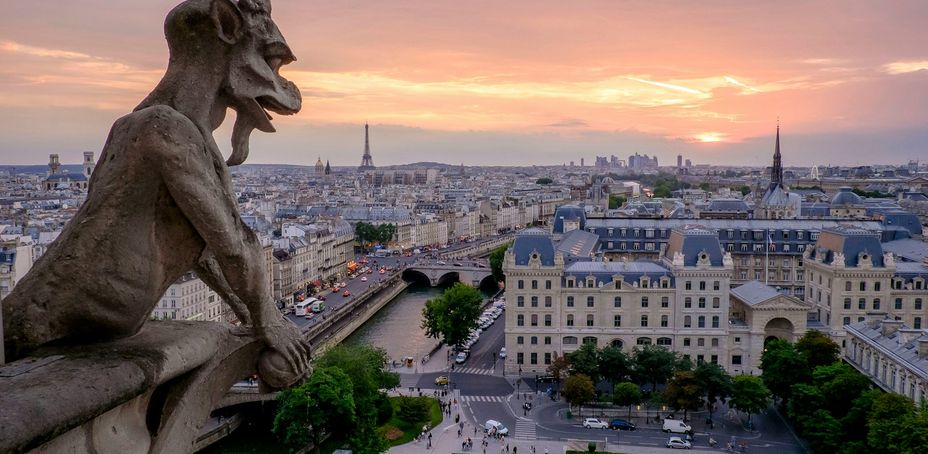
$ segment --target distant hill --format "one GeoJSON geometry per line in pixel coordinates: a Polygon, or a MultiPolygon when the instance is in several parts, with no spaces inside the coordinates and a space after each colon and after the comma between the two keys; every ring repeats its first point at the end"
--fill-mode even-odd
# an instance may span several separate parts
{"type": "MultiPolygon", "coordinates": [[[[0,165],[0,171],[30,174],[38,174],[43,175],[47,173],[48,169],[48,165],[24,165],[20,166],[0,165]]],[[[61,167],[62,172],[66,171],[69,173],[82,173],[83,169],[82,165],[68,164],[63,164],[61,167]]]]}
{"type": "Polygon", "coordinates": [[[450,168],[457,168],[460,166],[443,163],[435,162],[417,162],[415,163],[397,165],[387,166],[383,168],[398,169],[413,169],[436,168],[446,170],[450,168]]]}

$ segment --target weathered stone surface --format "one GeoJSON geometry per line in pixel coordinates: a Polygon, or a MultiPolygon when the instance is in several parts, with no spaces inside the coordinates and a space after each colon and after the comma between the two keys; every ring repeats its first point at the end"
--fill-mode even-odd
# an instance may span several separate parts
{"type": "MultiPolygon", "coordinates": [[[[61,355],[61,359],[12,377],[0,376],[0,452],[21,452],[42,446],[39,452],[139,452],[168,453],[189,451],[209,413],[220,401],[233,383],[256,372],[256,361],[264,343],[242,333],[241,329],[218,323],[165,321],[148,323],[136,336],[93,345],[43,348],[35,353],[42,355],[61,355]],[[95,447],[96,451],[73,450],[75,446],[95,447]]],[[[0,367],[0,373],[10,368],[13,364],[0,367]]]]}
{"type": "MultiPolygon", "coordinates": [[[[228,303],[243,322],[251,325],[270,353],[284,358],[288,367],[275,369],[280,374],[268,381],[288,385],[308,373],[309,348],[296,328],[279,314],[268,291],[261,247],[254,233],[241,220],[232,188],[230,172],[211,133],[222,124],[227,108],[237,110],[230,166],[243,162],[248,155],[248,138],[253,129],[274,132],[267,110],[286,115],[298,112],[302,101],[296,86],[279,75],[278,68],[296,59],[271,17],[270,0],[187,0],[171,11],[164,25],[171,56],[166,74],[156,88],[133,112],[119,119],[113,126],[91,179],[87,201],[42,257],[2,304],[7,360],[19,359],[50,342],[73,345],[125,338],[139,332],[167,287],[191,268],[228,303]]],[[[112,366],[134,380],[131,363],[112,366]]],[[[119,391],[131,391],[120,384],[119,391]]]]}

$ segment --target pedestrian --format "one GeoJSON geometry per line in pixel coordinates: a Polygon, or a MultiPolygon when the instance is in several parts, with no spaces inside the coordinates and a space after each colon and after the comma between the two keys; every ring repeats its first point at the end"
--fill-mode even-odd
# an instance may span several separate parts
{"type": "Polygon", "coordinates": [[[474,434],[476,437],[477,433],[477,427],[475,424],[474,429],[474,434]]]}
{"type": "Polygon", "coordinates": [[[513,446],[512,450],[512,454],[516,454],[517,452],[517,447],[515,446],[513,446]]]}
{"type": "Polygon", "coordinates": [[[432,438],[432,434],[430,431],[428,434],[428,439],[430,443],[432,438]]]}
{"type": "Polygon", "coordinates": [[[506,453],[509,454],[510,451],[509,446],[507,443],[505,446],[506,453]]]}

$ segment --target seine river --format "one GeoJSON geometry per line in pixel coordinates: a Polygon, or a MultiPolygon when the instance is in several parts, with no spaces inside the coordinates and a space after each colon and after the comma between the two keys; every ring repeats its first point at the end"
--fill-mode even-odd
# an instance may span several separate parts
{"type": "Polygon", "coordinates": [[[384,349],[389,357],[398,361],[407,356],[411,356],[417,359],[430,352],[437,344],[437,339],[426,337],[424,331],[421,327],[422,310],[425,306],[426,301],[441,294],[442,289],[420,285],[413,285],[406,290],[346,339],[345,343],[349,344],[368,343],[384,349]]]}

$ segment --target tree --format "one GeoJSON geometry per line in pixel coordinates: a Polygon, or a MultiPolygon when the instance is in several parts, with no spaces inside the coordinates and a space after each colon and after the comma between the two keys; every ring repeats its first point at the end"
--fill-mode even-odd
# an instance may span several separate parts
{"type": "Polygon", "coordinates": [[[595,344],[589,343],[584,343],[579,349],[566,355],[569,364],[571,374],[580,374],[585,375],[591,379],[594,383],[600,381],[599,372],[598,353],[595,344]]]}
{"type": "Polygon", "coordinates": [[[609,195],[608,205],[609,209],[615,209],[619,208],[625,204],[627,200],[625,197],[612,194],[609,195]]]}
{"type": "Polygon", "coordinates": [[[751,192],[751,188],[750,187],[746,185],[742,185],[735,189],[739,192],[744,196],[751,192]]]}
{"type": "Polygon", "coordinates": [[[355,224],[354,230],[356,238],[362,250],[367,250],[367,245],[373,241],[374,234],[372,225],[368,223],[363,222],[359,222],[355,224]]]}
{"type": "Polygon", "coordinates": [[[793,386],[790,392],[792,397],[788,402],[786,406],[787,410],[787,415],[793,420],[797,427],[801,432],[805,431],[806,425],[812,417],[813,413],[824,406],[824,397],[819,389],[813,385],[800,383],[793,386]]]}
{"type": "Polygon", "coordinates": [[[625,380],[631,375],[631,358],[618,347],[610,345],[600,349],[598,358],[599,370],[599,376],[613,383],[625,380]]]}
{"type": "Polygon", "coordinates": [[[397,229],[396,225],[387,223],[386,224],[382,224],[376,227],[376,232],[375,237],[378,242],[385,245],[390,243],[392,241],[397,229]]]}
{"type": "MultiPolygon", "coordinates": [[[[868,444],[877,452],[893,453],[914,452],[909,445],[910,441],[908,420],[912,419],[915,413],[914,404],[906,397],[895,393],[886,393],[881,395],[874,400],[869,419],[870,429],[868,436],[868,444]]],[[[921,427],[922,433],[928,429],[921,427]]]]}
{"type": "Polygon", "coordinates": [[[459,282],[435,298],[428,300],[422,312],[423,316],[422,327],[428,337],[441,338],[446,345],[458,346],[465,341],[474,327],[481,313],[481,307],[482,295],[475,289],[459,282]]]}
{"type": "Polygon", "coordinates": [[[588,376],[581,374],[571,375],[564,383],[561,393],[570,406],[581,406],[583,403],[591,401],[595,396],[595,392],[592,380],[588,376]]]}
{"type": "Polygon", "coordinates": [[[313,443],[315,453],[320,453],[324,434],[354,426],[355,416],[355,403],[353,399],[351,378],[337,367],[316,368],[309,381],[298,387],[282,391],[278,398],[279,407],[274,419],[273,430],[278,436],[282,436],[287,444],[296,447],[305,446],[309,441],[313,443]]]}
{"type": "Polygon", "coordinates": [[[752,415],[768,406],[770,397],[770,392],[760,377],[742,374],[734,377],[733,382],[732,396],[729,402],[732,407],[748,414],[749,420],[749,425],[751,425],[752,415]]]}
{"type": "Polygon", "coordinates": [[[716,404],[719,400],[724,401],[731,396],[733,390],[732,379],[719,364],[708,362],[703,362],[696,366],[695,373],[696,379],[701,389],[705,396],[705,403],[711,419],[716,404]]]}
{"type": "Polygon", "coordinates": [[[663,393],[663,398],[666,403],[676,410],[684,410],[684,419],[687,419],[687,412],[696,410],[702,406],[704,394],[697,379],[694,371],[684,370],[686,371],[677,371],[667,385],[663,393]]]}
{"type": "Polygon", "coordinates": [[[784,404],[789,400],[791,386],[798,383],[809,383],[811,379],[808,366],[802,355],[795,349],[794,345],[786,341],[776,339],[767,343],[761,359],[762,376],[765,386],[777,397],[781,398],[784,404]]]}
{"type": "Polygon", "coordinates": [[[816,330],[809,330],[796,342],[795,348],[804,358],[809,368],[814,369],[819,366],[825,366],[830,365],[838,360],[840,349],[838,345],[826,335],[816,330]]]}
{"type": "Polygon", "coordinates": [[[489,255],[489,265],[494,278],[498,282],[502,282],[505,278],[502,268],[502,266],[506,252],[509,246],[509,243],[496,249],[489,255]]]}
{"type": "Polygon", "coordinates": [[[555,378],[555,380],[559,381],[563,379],[569,368],[569,363],[567,359],[566,355],[558,355],[555,352],[553,360],[547,369],[548,374],[555,378]]]}
{"type": "Polygon", "coordinates": [[[817,367],[813,372],[813,383],[820,389],[823,396],[825,409],[837,417],[845,415],[850,409],[853,404],[853,399],[871,388],[871,383],[868,378],[846,363],[836,362],[830,365],[817,367]]]}
{"type": "Polygon", "coordinates": [[[537,179],[535,183],[539,185],[549,185],[553,183],[552,179],[548,177],[542,177],[537,179]]]}
{"type": "Polygon", "coordinates": [[[613,391],[613,403],[617,405],[628,406],[628,418],[630,418],[631,410],[631,406],[639,404],[642,400],[642,398],[639,386],[630,382],[623,382],[615,384],[613,391]]]}
{"type": "Polygon", "coordinates": [[[844,444],[847,434],[842,433],[840,423],[829,411],[822,409],[818,409],[807,419],[804,431],[803,436],[808,439],[814,452],[837,452],[844,444]]]}
{"type": "Polygon", "coordinates": [[[640,349],[637,347],[633,350],[634,372],[636,379],[639,384],[651,384],[651,392],[656,391],[658,383],[664,383],[672,376],[677,360],[677,355],[661,346],[646,345],[640,349]]]}

